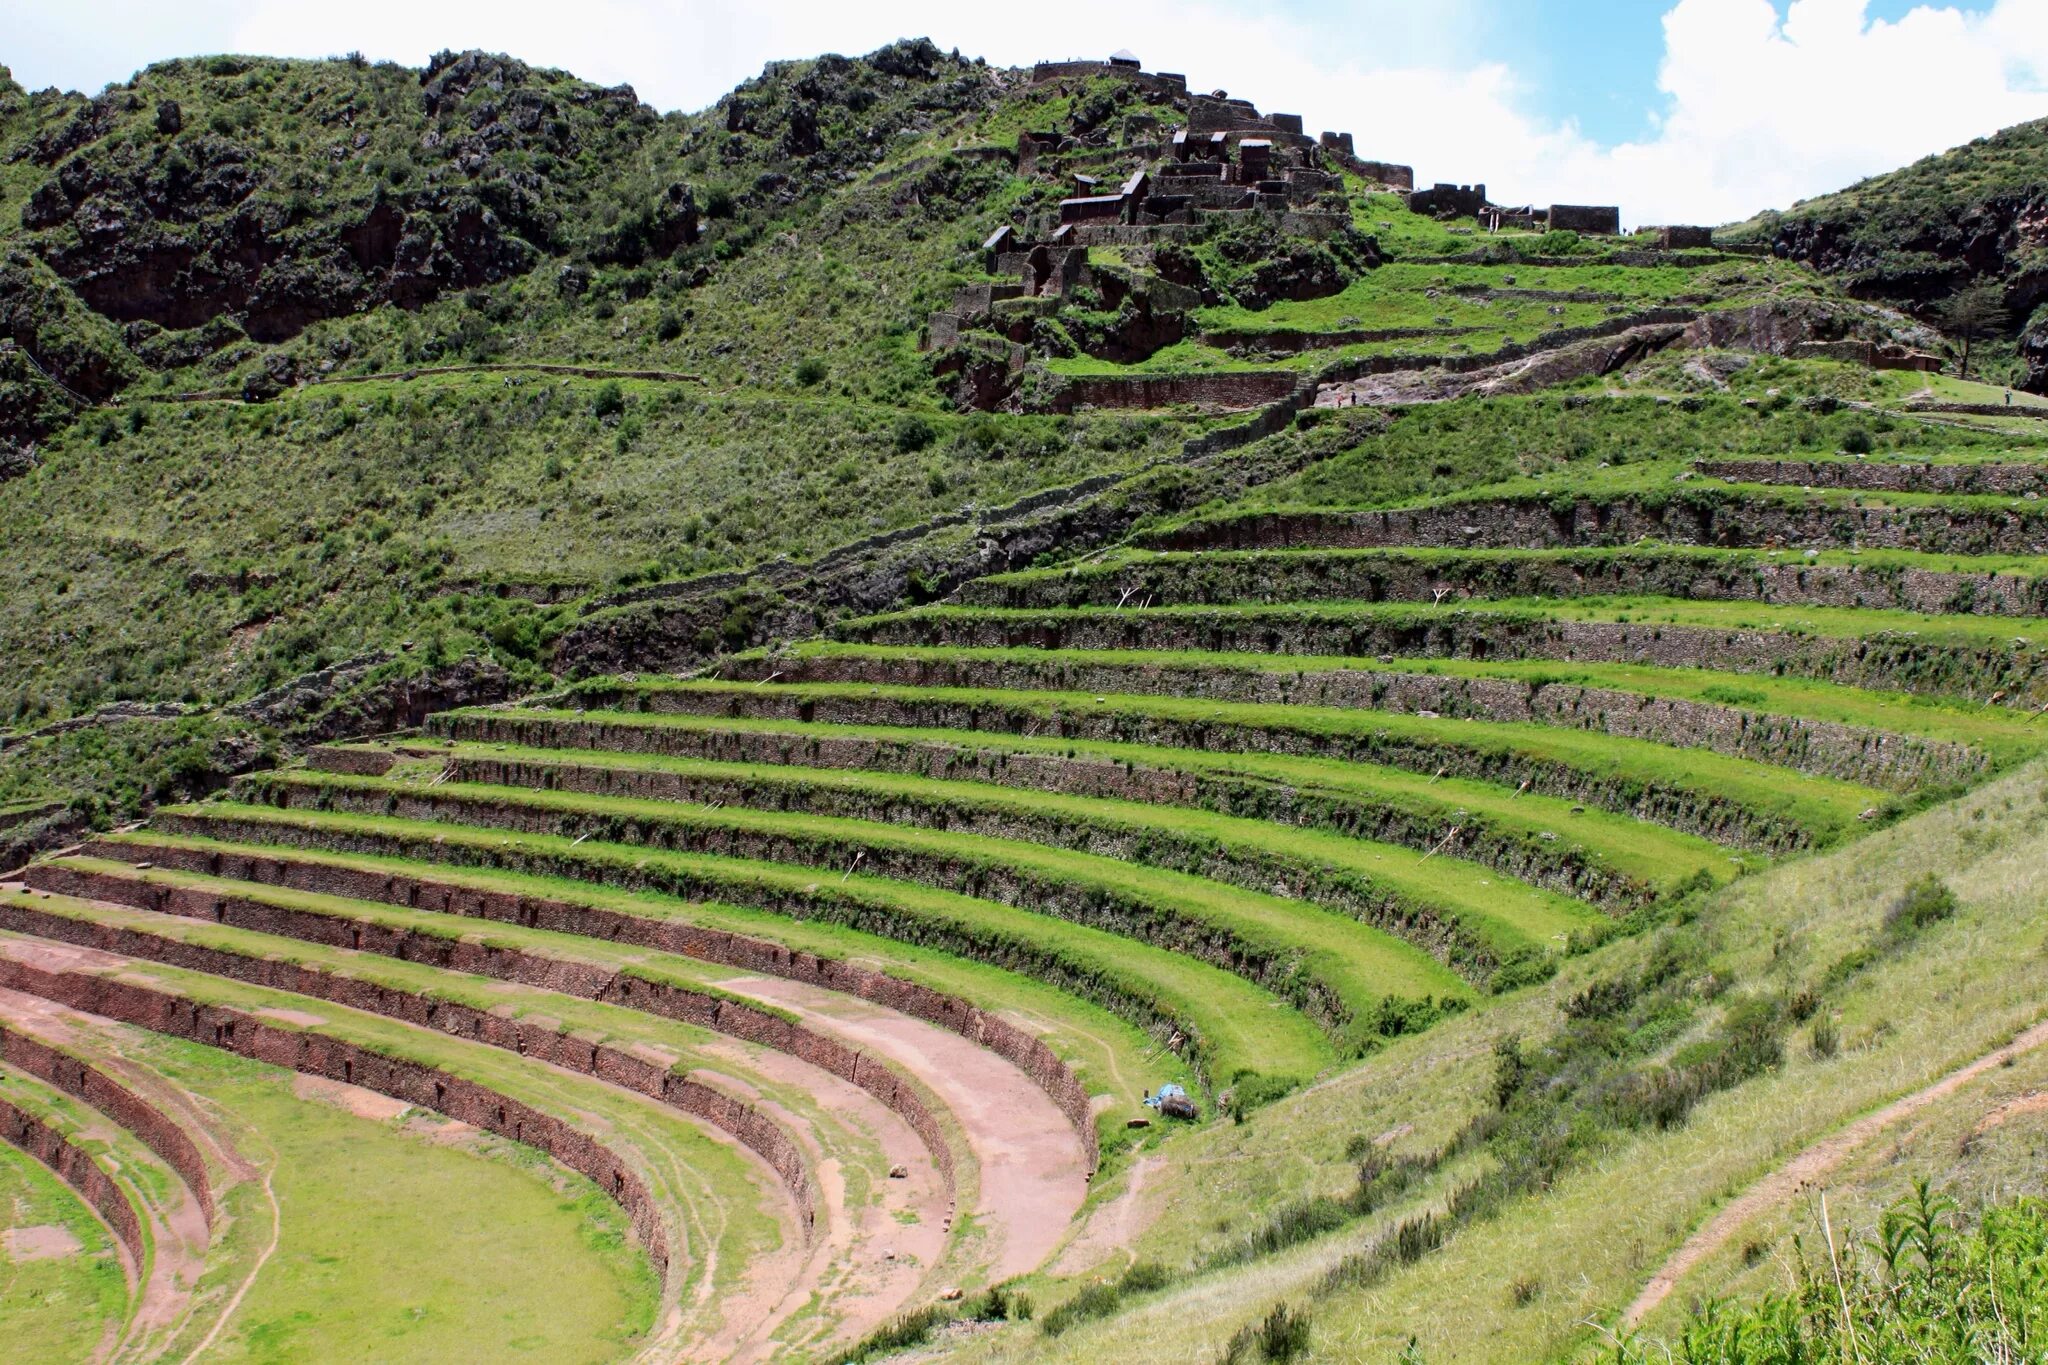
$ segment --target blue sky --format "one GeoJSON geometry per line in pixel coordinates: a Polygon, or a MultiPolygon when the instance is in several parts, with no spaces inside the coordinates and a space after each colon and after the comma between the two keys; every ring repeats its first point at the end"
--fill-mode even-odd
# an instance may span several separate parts
{"type": "Polygon", "coordinates": [[[660,109],[703,107],[770,59],[869,50],[899,36],[922,34],[1003,65],[1131,46],[1147,63],[1305,117],[1311,127],[1353,131],[1361,154],[1413,164],[1420,180],[1484,181],[1502,202],[1619,202],[1627,222],[1725,221],[1831,189],[2024,119],[2048,116],[2048,0],[1295,0],[1257,7],[1217,0],[1033,0],[1024,6],[968,6],[952,0],[781,0],[771,6],[710,0],[580,0],[572,7],[507,0],[361,0],[330,6],[295,0],[0,0],[0,58],[23,84],[95,90],[159,58],[225,50],[314,57],[352,50],[417,66],[439,47],[495,49],[607,83],[628,82],[660,109]]]}

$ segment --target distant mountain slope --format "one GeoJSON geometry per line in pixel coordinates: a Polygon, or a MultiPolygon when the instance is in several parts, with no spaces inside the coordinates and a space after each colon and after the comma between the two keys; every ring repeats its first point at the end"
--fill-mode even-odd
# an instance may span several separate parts
{"type": "Polygon", "coordinates": [[[1770,240],[1779,253],[1843,278],[1850,292],[1926,315],[1956,291],[1983,280],[1999,285],[2029,368],[2028,387],[2048,392],[2048,316],[2037,312],[2048,299],[2048,118],[2021,124],[1776,213],[1765,213],[1744,226],[1749,234],[1770,240]]]}
{"type": "MultiPolygon", "coordinates": [[[[315,61],[219,56],[161,62],[91,98],[52,91],[29,94],[0,69],[0,329],[58,381],[89,401],[108,398],[146,370],[165,372],[209,362],[216,373],[321,321],[369,312],[386,303],[413,310],[455,292],[525,276],[549,261],[575,264],[560,286],[576,295],[594,271],[658,260],[701,284],[711,265],[741,255],[762,227],[898,151],[902,137],[989,99],[992,72],[921,41],[898,43],[862,59],[835,57],[775,64],[701,115],[658,115],[625,86],[606,88],[498,55],[439,53],[421,70],[355,59],[315,61]]],[[[53,426],[49,395],[0,391],[0,434],[35,437],[53,426]]]]}

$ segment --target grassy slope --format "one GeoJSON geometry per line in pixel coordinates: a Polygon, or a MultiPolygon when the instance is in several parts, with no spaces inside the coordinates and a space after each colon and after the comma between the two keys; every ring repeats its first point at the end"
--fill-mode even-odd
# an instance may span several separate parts
{"type": "MultiPolygon", "coordinates": [[[[537,90],[567,110],[565,127],[512,136],[497,104],[489,136],[511,138],[474,178],[450,166],[460,124],[493,98],[488,82],[427,116],[417,74],[390,66],[233,59],[164,64],[141,75],[137,102],[81,160],[156,185],[192,139],[234,142],[255,186],[237,212],[299,214],[285,250],[311,250],[386,197],[493,196],[511,179],[538,175],[540,201],[500,217],[531,251],[534,269],[402,308],[351,310],[269,345],[240,342],[197,362],[141,371],[124,407],[89,414],[41,442],[42,466],[12,483],[1,515],[0,644],[17,663],[0,682],[0,725],[13,728],[125,697],[225,700],[366,648],[413,638],[437,652],[495,648],[504,658],[536,658],[556,624],[547,614],[446,592],[482,580],[565,582],[572,590],[818,553],[836,543],[1171,454],[1192,427],[1142,416],[1065,419],[951,415],[915,343],[992,224],[1047,202],[1055,189],[946,154],[971,125],[1032,104],[978,66],[907,44],[867,60],[781,63],[734,95],[747,116],[729,133],[725,108],[662,119],[609,95],[581,107],[573,78],[512,65],[519,99],[537,90]],[[350,380],[420,365],[537,361],[692,372],[708,383],[652,384],[530,376],[309,385],[262,406],[150,401],[178,391],[233,389],[275,360],[311,381],[350,380]],[[636,247],[672,186],[689,186],[703,212],[703,240],[666,256],[636,247]],[[816,150],[791,155],[791,125],[807,107],[819,118],[816,150]],[[156,103],[176,98],[187,132],[158,134],[156,103]],[[332,157],[337,109],[367,145],[332,157]]],[[[79,102],[0,103],[0,146],[63,126],[79,102]]],[[[50,172],[23,160],[5,178],[22,198],[50,172]]],[[[0,246],[20,238],[18,207],[0,215],[0,246]]],[[[68,244],[67,225],[33,237],[40,250],[68,244]]]]}
{"type": "Polygon", "coordinates": [[[41,1163],[10,1145],[0,1144],[0,1230],[22,1232],[55,1227],[76,1240],[79,1249],[68,1254],[32,1259],[0,1252],[0,1321],[6,1322],[10,1350],[20,1352],[22,1360],[84,1360],[97,1346],[107,1325],[120,1323],[128,1301],[119,1258],[112,1236],[78,1197],[41,1163]]]}
{"type": "MultiPolygon", "coordinates": [[[[1836,854],[1795,862],[1721,892],[1700,911],[1717,963],[1768,990],[1811,979],[1832,960],[1870,940],[1898,887],[1929,870],[1941,874],[1961,897],[1962,912],[1907,951],[1868,970],[1836,1004],[1842,1048],[1831,1060],[1808,1056],[1800,1033],[1781,1067],[1704,1103],[1687,1125],[1622,1139],[1547,1192],[1520,1198],[1501,1215],[1374,1287],[1315,1299],[1315,1359],[1392,1360],[1414,1334],[1426,1359],[1523,1361],[1599,1342],[1587,1319],[1609,1319],[1715,1203],[1842,1123],[1987,1051],[2039,1017],[2038,876],[2048,825],[2038,764],[1836,854]]],[[[1171,1156],[1161,1186],[1200,1181],[1203,1199],[1173,1201],[1131,1252],[1174,1265],[1223,1242],[1299,1191],[1342,1183],[1348,1140],[1393,1132],[1395,1150],[1422,1151],[1491,1104],[1491,1040],[1511,1031],[1540,1034],[1555,1025],[1557,1004],[1595,977],[1639,966],[1649,945],[1632,939],[1583,959],[1544,987],[1394,1046],[1357,1069],[1262,1113],[1251,1126],[1208,1134],[1171,1156]]],[[[1132,1360],[1178,1360],[1215,1351],[1238,1323],[1259,1318],[1277,1299],[1300,1303],[1322,1273],[1400,1216],[1439,1197],[1430,1191],[1384,1215],[1234,1273],[1202,1277],[1106,1322],[1050,1341],[1027,1328],[984,1339],[964,1359],[1087,1360],[1113,1348],[1132,1360]]],[[[1679,1301],[1727,1282],[1739,1267],[1721,1260],[1681,1286],[1679,1301]]],[[[1934,1175],[1948,1169],[1953,1148],[1922,1146],[1934,1175]]]]}

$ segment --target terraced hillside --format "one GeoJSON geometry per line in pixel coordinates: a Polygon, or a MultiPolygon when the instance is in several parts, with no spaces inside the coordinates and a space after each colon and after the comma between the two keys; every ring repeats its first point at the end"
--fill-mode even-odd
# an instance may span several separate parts
{"type": "MultiPolygon", "coordinates": [[[[1511,1019],[1633,948],[1640,930],[1811,860],[2029,764],[2041,750],[2044,534],[2032,513],[2039,454],[2023,438],[1906,422],[1863,456],[1580,458],[1447,494],[1309,502],[1429,439],[1401,425],[1248,500],[1150,524],[1122,548],[969,582],[947,603],[840,621],[828,637],[736,654],[691,677],[601,676],[531,699],[449,710],[397,738],[337,745],[33,865],[0,904],[0,986],[26,1037],[147,1033],[384,1097],[552,1156],[583,1202],[608,1196],[644,1270],[605,1331],[656,1354],[831,1356],[862,1340],[914,1339],[939,1320],[1043,1318],[989,1337],[1032,1352],[1130,1297],[1283,1249],[1301,1229],[1233,1240],[1279,1181],[1194,1238],[1194,1260],[1109,1291],[1088,1288],[1165,1218],[1146,1185],[1197,1151],[1301,1123],[1300,1100],[1501,1015],[1511,1019]],[[1199,1117],[1171,1119],[1140,1104],[1168,1081],[1187,1087],[1199,1117]]],[[[166,1247],[209,1267],[204,1108],[46,1095],[24,1080],[16,1134],[100,1210],[125,1251],[127,1340],[198,1331],[205,1317],[166,1247]],[[162,1142],[201,1213],[95,1179],[75,1136],[99,1130],[117,1144],[162,1142]]],[[[1453,1149],[1379,1165],[1427,1188],[1474,1160],[1453,1149]]],[[[1364,1195],[1310,1230],[1348,1228],[1380,1202],[1364,1195]]]]}
{"type": "Polygon", "coordinates": [[[0,650],[0,868],[0,1324],[37,1359],[1169,1360],[1654,1358],[1793,1257],[1800,1181],[1837,1174],[1846,1216],[1867,1222],[1918,1173],[1976,1207],[2040,1189],[2040,871],[2048,822],[2048,408],[1931,371],[1941,338],[1806,269],[1696,230],[1579,235],[1355,155],[1351,138],[1118,63],[1001,71],[918,42],[773,67],[704,113],[678,116],[506,59],[444,53],[425,69],[226,58],[158,65],[93,100],[0,87],[1,306],[23,352],[0,364],[2,459],[0,650]],[[113,288],[130,249],[199,263],[144,297],[113,288]],[[133,243],[96,232],[117,203],[142,216],[133,243]]]}

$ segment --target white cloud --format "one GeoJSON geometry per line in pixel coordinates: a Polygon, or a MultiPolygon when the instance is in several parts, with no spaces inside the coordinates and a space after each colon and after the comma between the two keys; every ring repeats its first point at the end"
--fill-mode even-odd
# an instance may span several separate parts
{"type": "Polygon", "coordinates": [[[1412,163],[1423,180],[1485,181],[1500,201],[1620,202],[1629,222],[1726,220],[1816,194],[2048,110],[2048,0],[2002,0],[1974,10],[1929,3],[1892,22],[1870,22],[1863,0],[1794,0],[1782,16],[1770,0],[1674,0],[1665,16],[1660,86],[1669,103],[1648,138],[1604,148],[1540,108],[1560,102],[1524,86],[1511,66],[1458,58],[1496,0],[1322,2],[1314,14],[1252,13],[1211,0],[1037,1],[1022,10],[929,0],[860,4],[823,0],[746,5],[704,0],[581,0],[572,6],[481,0],[357,0],[341,7],[272,0],[105,1],[92,7],[0,0],[0,28],[62,74],[21,69],[22,79],[96,86],[156,57],[199,49],[320,55],[349,50],[417,65],[438,47],[491,47],[607,83],[628,82],[659,108],[700,108],[774,58],[866,50],[914,33],[1006,65],[1132,46],[1152,68],[1184,71],[1198,89],[1224,84],[1266,107],[1302,113],[1310,127],[1352,130],[1362,155],[1412,163]]]}

